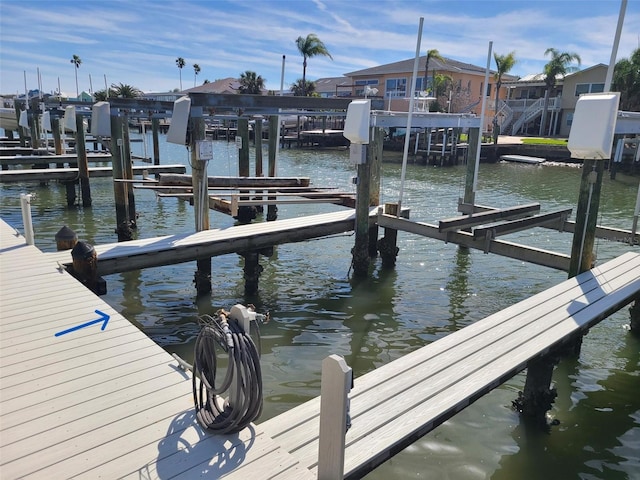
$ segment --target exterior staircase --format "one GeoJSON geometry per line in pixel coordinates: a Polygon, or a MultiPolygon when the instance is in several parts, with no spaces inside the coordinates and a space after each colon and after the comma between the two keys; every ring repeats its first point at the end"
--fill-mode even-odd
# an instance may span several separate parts
{"type": "Polygon", "coordinates": [[[521,130],[525,123],[531,122],[541,115],[544,107],[544,98],[539,98],[523,112],[520,116],[514,123],[511,131],[511,135],[516,135],[521,130]]]}

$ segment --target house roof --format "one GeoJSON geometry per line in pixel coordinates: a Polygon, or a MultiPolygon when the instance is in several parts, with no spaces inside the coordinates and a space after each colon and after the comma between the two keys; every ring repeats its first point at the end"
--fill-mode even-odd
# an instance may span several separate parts
{"type": "Polygon", "coordinates": [[[339,93],[341,90],[346,91],[346,88],[341,89],[338,87],[351,87],[352,81],[347,77],[343,76],[341,77],[332,77],[320,78],[314,81],[315,85],[315,91],[318,93],[331,93],[336,94],[336,90],[339,93]]]}
{"type": "MultiPolygon", "coordinates": [[[[504,82],[505,85],[523,86],[527,85],[532,86],[538,85],[541,86],[545,84],[545,73],[538,73],[536,74],[532,74],[526,75],[518,79],[504,82]]],[[[563,75],[556,75],[556,85],[562,84],[565,78],[572,76],[582,75],[583,74],[597,68],[609,68],[604,64],[600,63],[590,67],[563,75]]]]}
{"type": "MultiPolygon", "coordinates": [[[[434,58],[430,58],[429,63],[429,69],[440,72],[463,73],[481,75],[485,75],[485,68],[451,59],[443,57],[443,61],[434,58]]],[[[345,75],[350,77],[363,76],[374,76],[398,73],[412,72],[415,59],[412,58],[379,66],[347,73],[345,75]]],[[[419,57],[418,66],[418,71],[424,71],[427,55],[419,57]]],[[[517,77],[509,75],[504,75],[503,79],[515,80],[517,77]]],[[[496,71],[490,70],[491,75],[496,71]]]]}
{"type": "Polygon", "coordinates": [[[188,89],[182,91],[181,94],[196,93],[204,93],[227,94],[234,94],[238,93],[240,87],[240,83],[238,79],[230,77],[207,83],[188,89]]]}

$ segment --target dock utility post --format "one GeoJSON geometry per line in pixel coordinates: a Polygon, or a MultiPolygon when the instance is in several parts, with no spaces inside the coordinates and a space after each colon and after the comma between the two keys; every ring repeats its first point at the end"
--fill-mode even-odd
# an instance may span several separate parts
{"type": "Polygon", "coordinates": [[[352,370],[341,356],[333,354],[323,360],[322,366],[319,437],[318,444],[318,480],[328,480],[344,478],[345,434],[350,426],[349,409],[349,400],[348,395],[352,386],[352,370]]]}

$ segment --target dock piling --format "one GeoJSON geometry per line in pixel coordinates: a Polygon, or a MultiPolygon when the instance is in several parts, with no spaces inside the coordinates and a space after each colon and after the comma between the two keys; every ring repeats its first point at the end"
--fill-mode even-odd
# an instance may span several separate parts
{"type": "Polygon", "coordinates": [[[528,365],[524,389],[519,395],[518,399],[513,402],[513,406],[524,416],[530,418],[546,427],[546,412],[550,410],[553,403],[557,395],[556,389],[551,387],[553,371],[560,358],[552,352],[547,354],[535,360],[528,365]]]}
{"type": "Polygon", "coordinates": [[[78,166],[79,180],[81,191],[82,203],[83,207],[90,207],[92,203],[89,179],[88,159],[86,149],[84,128],[82,115],[76,112],[76,150],[78,166]]]}
{"type": "Polygon", "coordinates": [[[640,335],[640,296],[635,298],[635,299],[632,305],[629,310],[630,320],[630,329],[635,335],[640,335]]]}
{"type": "Polygon", "coordinates": [[[76,233],[65,225],[56,233],[55,238],[57,251],[61,251],[73,249],[78,242],[78,238],[76,233]]]}
{"type": "MultiPolygon", "coordinates": [[[[384,236],[378,240],[378,250],[379,250],[383,268],[393,268],[396,263],[396,259],[400,249],[397,246],[397,231],[398,230],[386,227],[384,230],[384,236]]],[[[384,213],[389,215],[398,216],[398,203],[386,203],[384,206],[384,213]]]]}
{"type": "MultiPolygon", "coordinates": [[[[191,154],[193,201],[195,216],[195,225],[196,231],[205,231],[210,229],[208,193],[208,179],[207,172],[208,160],[200,160],[198,154],[198,142],[205,140],[205,124],[201,108],[191,108],[191,116],[189,120],[191,133],[189,145],[191,154]]],[[[194,276],[194,281],[196,288],[197,296],[206,295],[210,293],[212,288],[211,281],[211,257],[197,259],[197,269],[194,276]]]]}
{"type": "Polygon", "coordinates": [[[133,236],[130,225],[128,201],[126,189],[127,183],[116,181],[124,178],[123,168],[124,160],[123,135],[123,118],[116,115],[111,115],[111,145],[112,163],[113,179],[116,214],[116,232],[118,236],[118,241],[126,241],[131,240],[133,236]]]}

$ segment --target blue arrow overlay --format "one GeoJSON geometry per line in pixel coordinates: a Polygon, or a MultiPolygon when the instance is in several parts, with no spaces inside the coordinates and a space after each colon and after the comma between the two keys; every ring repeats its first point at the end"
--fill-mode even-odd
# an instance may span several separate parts
{"type": "Polygon", "coordinates": [[[102,322],[101,330],[105,330],[110,317],[109,315],[98,310],[94,310],[96,314],[100,315],[100,318],[88,322],[56,333],[54,336],[57,337],[70,333],[83,328],[102,322]]]}

